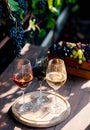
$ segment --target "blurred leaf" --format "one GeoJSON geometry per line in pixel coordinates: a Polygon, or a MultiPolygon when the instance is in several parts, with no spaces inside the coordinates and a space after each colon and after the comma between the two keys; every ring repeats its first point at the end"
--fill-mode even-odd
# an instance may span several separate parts
{"type": "Polygon", "coordinates": [[[77,3],[76,5],[72,7],[72,12],[74,12],[78,10],[79,9],[79,5],[77,3]]]}
{"type": "Polygon", "coordinates": [[[51,12],[55,14],[59,15],[60,9],[62,6],[63,0],[48,0],[48,7],[51,12]]]}
{"type": "Polygon", "coordinates": [[[46,34],[46,30],[44,29],[40,29],[38,37],[39,36],[40,37],[44,37],[46,34]]]}
{"type": "Polygon", "coordinates": [[[66,0],[66,3],[70,3],[74,4],[79,0],[66,0]]]}
{"type": "Polygon", "coordinates": [[[11,11],[16,11],[20,9],[18,2],[17,2],[14,0],[8,0],[9,8],[10,6],[11,11]]]}
{"type": "Polygon", "coordinates": [[[48,20],[47,18],[47,28],[52,29],[54,29],[56,22],[57,21],[53,18],[51,17],[50,16],[48,20]]]}
{"type": "Polygon", "coordinates": [[[20,10],[20,19],[23,20],[24,16],[23,18],[24,11],[21,7],[20,10]]]}
{"type": "Polygon", "coordinates": [[[54,0],[54,5],[59,11],[61,9],[63,2],[63,0],[54,0]]]}

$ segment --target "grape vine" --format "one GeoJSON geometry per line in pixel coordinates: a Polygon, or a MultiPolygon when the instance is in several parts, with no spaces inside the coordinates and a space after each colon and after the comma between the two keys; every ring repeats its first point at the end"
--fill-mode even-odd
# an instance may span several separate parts
{"type": "MultiPolygon", "coordinates": [[[[18,54],[20,53],[20,51],[27,40],[25,37],[24,30],[24,28],[21,23],[22,23],[22,19],[23,21],[28,11],[29,13],[33,14],[31,15],[29,20],[32,21],[34,17],[36,21],[35,24],[36,25],[32,25],[34,29],[35,30],[29,30],[28,32],[30,31],[37,32],[37,28],[38,30],[38,34],[36,34],[40,37],[44,37],[46,34],[46,30],[53,29],[54,29],[56,23],[56,19],[58,16],[61,10],[62,5],[63,1],[64,0],[0,0],[0,29],[4,28],[2,24],[6,25],[7,28],[5,33],[8,33],[4,35],[6,35],[8,35],[12,42],[15,46],[15,53],[18,54]],[[44,24],[40,24],[44,22],[44,24]],[[2,22],[3,20],[3,24],[2,22]]],[[[3,35],[2,32],[2,30],[0,30],[0,35],[3,35]]],[[[31,25],[30,24],[30,29],[32,29],[31,25]]],[[[34,34],[33,32],[31,35],[34,34]]],[[[26,27],[25,30],[26,32],[26,27]]]]}

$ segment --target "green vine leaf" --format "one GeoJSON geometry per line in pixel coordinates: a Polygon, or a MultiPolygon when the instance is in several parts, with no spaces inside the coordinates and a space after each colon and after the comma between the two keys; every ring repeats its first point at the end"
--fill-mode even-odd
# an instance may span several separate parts
{"type": "Polygon", "coordinates": [[[50,11],[54,14],[57,14],[58,16],[60,9],[61,4],[62,6],[62,0],[49,0],[47,1],[48,3],[48,7],[50,11]]]}
{"type": "Polygon", "coordinates": [[[12,11],[16,11],[20,9],[18,2],[17,2],[14,0],[8,0],[8,4],[11,10],[12,11]]]}
{"type": "Polygon", "coordinates": [[[44,37],[46,34],[46,30],[44,29],[40,29],[38,36],[40,37],[44,37]]]}
{"type": "Polygon", "coordinates": [[[61,8],[63,3],[63,0],[55,0],[54,2],[54,6],[60,11],[61,8]]]}
{"type": "Polygon", "coordinates": [[[20,9],[20,19],[23,20],[24,19],[23,15],[24,13],[24,11],[21,7],[20,9]]]}
{"type": "Polygon", "coordinates": [[[48,6],[49,8],[53,6],[53,0],[48,0],[47,3],[48,1],[48,6]]]}
{"type": "Polygon", "coordinates": [[[66,0],[66,3],[70,3],[74,4],[78,1],[76,0],[66,0]]]}
{"type": "Polygon", "coordinates": [[[40,1],[38,0],[32,0],[32,5],[31,3],[33,13],[36,14],[38,14],[37,3],[40,1]]]}
{"type": "Polygon", "coordinates": [[[56,22],[57,21],[53,18],[51,17],[50,16],[48,20],[47,18],[47,28],[52,29],[54,29],[56,22]]]}

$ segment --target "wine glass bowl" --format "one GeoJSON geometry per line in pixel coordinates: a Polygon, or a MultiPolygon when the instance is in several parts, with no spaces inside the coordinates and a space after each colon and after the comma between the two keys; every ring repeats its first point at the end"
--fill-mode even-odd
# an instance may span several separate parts
{"type": "Polygon", "coordinates": [[[28,87],[31,82],[33,78],[32,68],[31,65],[30,60],[26,59],[20,59],[16,60],[13,68],[13,72],[12,79],[19,88],[21,89],[22,93],[23,103],[20,108],[20,111],[25,111],[30,108],[28,107],[30,106],[26,106],[25,101],[24,92],[26,87],[28,87]]]}
{"type": "Polygon", "coordinates": [[[49,85],[50,86],[54,89],[55,93],[55,104],[51,106],[50,112],[54,113],[58,112],[58,111],[60,108],[61,107],[60,104],[57,103],[56,90],[58,90],[62,85],[63,87],[64,82],[65,83],[67,79],[67,74],[65,65],[63,60],[58,58],[55,58],[51,59],[48,63],[46,74],[46,80],[49,85]]]}

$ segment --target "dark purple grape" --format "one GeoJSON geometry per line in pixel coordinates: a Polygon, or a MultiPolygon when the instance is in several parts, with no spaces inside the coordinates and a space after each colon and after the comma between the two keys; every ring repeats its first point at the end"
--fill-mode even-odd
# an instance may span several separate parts
{"type": "Polygon", "coordinates": [[[68,55],[68,53],[66,51],[64,55],[66,58],[68,55]]]}
{"type": "Polygon", "coordinates": [[[25,41],[24,36],[24,32],[22,27],[20,26],[16,27],[12,27],[12,28],[8,30],[8,35],[12,41],[15,46],[16,50],[15,49],[15,54],[19,54],[22,48],[25,43],[24,44],[25,41]]]}
{"type": "Polygon", "coordinates": [[[19,5],[22,9],[26,9],[26,4],[25,0],[17,0],[19,4],[19,5]]]}
{"type": "Polygon", "coordinates": [[[67,43],[64,41],[62,41],[62,46],[67,46],[67,43]]]}
{"type": "Polygon", "coordinates": [[[61,47],[58,43],[57,46],[57,50],[56,48],[58,55],[62,49],[62,45],[61,47]]]}
{"type": "Polygon", "coordinates": [[[45,10],[48,5],[47,2],[47,0],[39,0],[37,4],[38,9],[41,10],[45,10]]]}
{"type": "Polygon", "coordinates": [[[63,48],[62,46],[63,52],[67,52],[67,47],[65,45],[63,48]]]}
{"type": "Polygon", "coordinates": [[[88,45],[86,44],[81,44],[81,48],[85,50],[86,46],[88,45]]]}
{"type": "Polygon", "coordinates": [[[51,54],[57,54],[57,46],[58,45],[54,44],[49,48],[51,54]]]}
{"type": "Polygon", "coordinates": [[[90,56],[89,59],[87,60],[90,64],[90,56]]]}
{"type": "MultiPolygon", "coordinates": [[[[1,19],[3,14],[3,8],[1,0],[0,2],[0,19],[1,19]]],[[[1,21],[1,20],[0,20],[0,21],[1,21]]]]}
{"type": "Polygon", "coordinates": [[[88,46],[86,46],[85,50],[86,52],[90,52],[90,45],[88,46]]]}
{"type": "Polygon", "coordinates": [[[72,52],[72,48],[68,47],[67,48],[67,56],[70,56],[72,52]]]}
{"type": "Polygon", "coordinates": [[[22,43],[23,42],[24,32],[22,27],[18,26],[19,27],[13,27],[9,30],[8,31],[8,35],[11,39],[12,40],[16,43],[22,43]]]}
{"type": "Polygon", "coordinates": [[[81,49],[81,43],[79,42],[77,43],[76,44],[76,45],[78,49],[81,49]]]}

